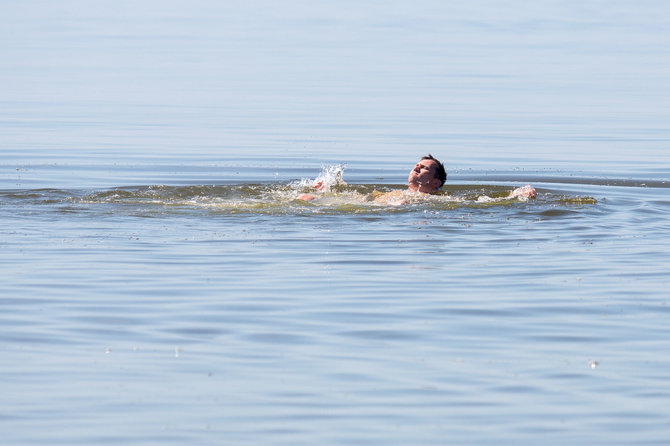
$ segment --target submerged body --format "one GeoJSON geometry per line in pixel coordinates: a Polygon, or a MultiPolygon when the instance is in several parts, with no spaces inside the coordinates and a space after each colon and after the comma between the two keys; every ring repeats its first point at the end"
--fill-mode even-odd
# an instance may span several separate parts
{"type": "MultiPolygon", "coordinates": [[[[394,206],[399,206],[408,204],[420,200],[427,200],[437,194],[430,194],[409,190],[396,190],[384,193],[376,191],[368,195],[368,200],[373,201],[377,203],[394,206]]],[[[509,191],[509,195],[493,199],[488,198],[483,201],[495,201],[517,199],[525,200],[537,197],[537,193],[532,186],[528,185],[509,191]]]]}
{"type": "MultiPolygon", "coordinates": [[[[406,191],[399,190],[383,193],[375,191],[367,196],[366,200],[388,205],[398,206],[408,204],[412,199],[426,197],[437,193],[446,180],[446,172],[441,162],[430,155],[421,158],[411,170],[408,177],[408,187],[406,191]]],[[[537,198],[537,192],[530,184],[511,191],[507,199],[519,198],[522,199],[537,198]]],[[[329,190],[330,185],[321,181],[315,181],[313,186],[317,191],[324,192],[329,190]]],[[[303,193],[297,196],[297,200],[309,201],[314,200],[318,197],[310,193],[303,193]]]]}

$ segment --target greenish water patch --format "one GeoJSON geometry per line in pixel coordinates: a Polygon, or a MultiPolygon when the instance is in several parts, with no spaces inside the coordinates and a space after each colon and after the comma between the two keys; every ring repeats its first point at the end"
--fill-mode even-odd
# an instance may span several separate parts
{"type": "Polygon", "coordinates": [[[576,206],[585,205],[595,205],[599,202],[594,197],[586,196],[582,196],[570,197],[566,196],[558,199],[558,203],[566,205],[578,205],[576,206]]]}
{"type": "Polygon", "coordinates": [[[57,206],[61,212],[72,212],[83,211],[91,206],[105,205],[117,210],[128,208],[137,211],[153,213],[159,212],[199,210],[220,213],[294,214],[315,213],[341,214],[380,213],[399,213],[421,211],[446,211],[471,208],[476,209],[501,207],[530,206],[538,208],[550,208],[558,206],[575,206],[598,205],[598,200],[590,196],[575,196],[538,189],[538,198],[531,199],[507,198],[512,187],[496,185],[449,185],[436,195],[408,194],[407,204],[396,205],[377,202],[373,199],[380,194],[405,190],[403,186],[380,184],[361,185],[339,184],[324,192],[315,192],[311,186],[297,182],[280,184],[202,185],[176,186],[155,185],[117,188],[93,191],[44,189],[39,190],[9,191],[0,194],[0,200],[6,205],[16,205],[27,204],[57,206]],[[300,194],[313,191],[317,198],[308,202],[299,198],[300,194]]]}

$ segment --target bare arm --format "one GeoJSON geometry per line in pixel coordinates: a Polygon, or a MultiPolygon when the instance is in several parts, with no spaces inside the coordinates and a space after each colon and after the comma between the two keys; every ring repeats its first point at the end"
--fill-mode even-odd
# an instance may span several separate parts
{"type": "Polygon", "coordinates": [[[527,185],[522,187],[517,188],[510,192],[509,198],[519,198],[517,197],[526,198],[537,198],[537,192],[531,185],[527,185]]]}

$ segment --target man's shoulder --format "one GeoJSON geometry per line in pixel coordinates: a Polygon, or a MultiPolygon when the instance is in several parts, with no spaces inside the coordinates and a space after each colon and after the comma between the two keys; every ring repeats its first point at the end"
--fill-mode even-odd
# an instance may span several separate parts
{"type": "Polygon", "coordinates": [[[375,190],[370,194],[372,199],[377,203],[394,205],[405,204],[407,201],[407,190],[395,190],[387,192],[380,192],[375,190]]]}

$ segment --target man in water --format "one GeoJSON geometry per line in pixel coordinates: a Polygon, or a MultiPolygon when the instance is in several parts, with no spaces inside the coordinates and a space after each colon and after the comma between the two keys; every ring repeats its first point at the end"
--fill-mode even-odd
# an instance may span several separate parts
{"type": "Polygon", "coordinates": [[[410,172],[408,179],[408,190],[418,192],[432,194],[436,193],[442,186],[446,180],[447,176],[446,170],[441,162],[429,154],[421,159],[410,172]]]}
{"type": "Polygon", "coordinates": [[[373,192],[370,197],[375,201],[381,203],[395,205],[400,205],[407,204],[409,198],[418,194],[435,194],[442,186],[446,180],[447,174],[443,164],[430,154],[422,157],[409,173],[408,180],[408,187],[407,191],[401,191],[399,190],[386,193],[373,192]]]}
{"type": "MultiPolygon", "coordinates": [[[[395,205],[407,204],[408,199],[425,194],[434,194],[438,192],[446,180],[447,175],[443,164],[430,154],[422,157],[410,172],[408,179],[408,188],[406,191],[398,190],[385,193],[374,192],[370,195],[370,199],[380,203],[395,205]]],[[[514,189],[507,198],[515,198],[519,197],[530,198],[534,198],[538,195],[533,187],[528,185],[521,188],[514,189]]],[[[316,197],[310,194],[301,194],[297,198],[304,201],[314,200],[316,197]]],[[[323,186],[319,183],[314,186],[318,190],[323,190],[323,186]]]]}

